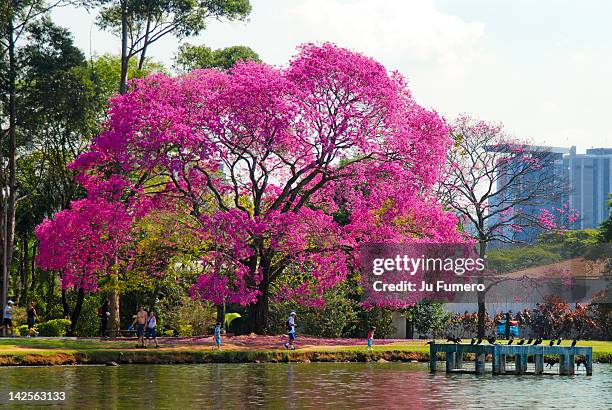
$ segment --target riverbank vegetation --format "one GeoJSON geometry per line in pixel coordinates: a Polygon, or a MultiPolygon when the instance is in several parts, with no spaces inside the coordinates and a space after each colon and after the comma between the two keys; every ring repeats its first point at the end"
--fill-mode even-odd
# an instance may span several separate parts
{"type": "MultiPolygon", "coordinates": [[[[429,347],[425,341],[405,340],[381,340],[376,342],[372,353],[366,352],[365,343],[356,345],[355,340],[345,339],[327,339],[305,338],[296,351],[289,351],[282,348],[283,336],[253,337],[224,338],[224,351],[211,351],[212,339],[164,338],[160,340],[160,348],[139,349],[134,347],[136,340],[109,341],[74,339],[0,339],[0,365],[49,365],[126,363],[139,364],[223,363],[292,362],[355,362],[378,361],[420,361],[425,362],[429,360],[429,347]]],[[[593,347],[594,361],[602,363],[612,363],[612,342],[580,341],[580,345],[593,347]]],[[[475,359],[467,354],[466,361],[475,359]]]]}

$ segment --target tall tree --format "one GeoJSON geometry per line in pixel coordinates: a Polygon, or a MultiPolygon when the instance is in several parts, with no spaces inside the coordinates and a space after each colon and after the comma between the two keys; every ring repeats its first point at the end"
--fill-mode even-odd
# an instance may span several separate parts
{"type": "MultiPolygon", "coordinates": [[[[489,123],[462,115],[453,123],[451,133],[456,144],[448,151],[447,174],[441,185],[441,195],[444,203],[459,215],[465,229],[477,242],[480,257],[485,258],[488,246],[493,243],[515,243],[520,241],[517,234],[529,229],[549,229],[561,226],[567,221],[556,221],[559,215],[573,223],[576,217],[572,211],[560,205],[558,211],[554,213],[547,209],[552,204],[560,203],[567,190],[567,184],[559,175],[555,166],[558,156],[547,148],[531,146],[507,135],[500,124],[489,123]]],[[[485,325],[485,292],[478,292],[478,337],[484,337],[485,325]]]]}
{"type": "Polygon", "coordinates": [[[206,26],[207,22],[211,19],[243,20],[249,15],[251,8],[249,0],[95,0],[86,4],[102,5],[97,24],[103,29],[108,30],[121,38],[121,57],[122,67],[119,88],[121,95],[127,91],[127,77],[129,61],[135,56],[139,57],[138,68],[143,68],[149,46],[170,33],[180,39],[199,34],[206,26]]]}
{"type": "Polygon", "coordinates": [[[234,46],[221,49],[212,50],[211,48],[204,46],[197,46],[186,43],[181,45],[175,58],[174,68],[182,72],[187,72],[196,69],[216,68],[225,69],[230,69],[237,61],[254,61],[259,62],[261,61],[257,53],[247,46],[234,46]]]}
{"type": "Polygon", "coordinates": [[[16,207],[18,202],[17,191],[17,172],[18,126],[17,87],[18,77],[21,69],[17,54],[19,45],[30,25],[37,21],[53,8],[69,3],[69,1],[59,0],[48,2],[41,0],[5,0],[0,5],[0,55],[2,72],[0,76],[1,80],[0,88],[2,92],[0,131],[2,138],[2,156],[3,160],[0,166],[0,181],[2,185],[2,204],[0,208],[2,215],[2,234],[3,298],[2,302],[4,305],[8,286],[8,275],[13,257],[16,207]]]}
{"type": "MultiPolygon", "coordinates": [[[[268,302],[276,294],[316,303],[323,291],[341,283],[354,268],[360,243],[369,241],[410,242],[425,238],[434,241],[460,240],[454,215],[444,211],[432,193],[449,144],[448,128],[438,115],[417,105],[399,74],[389,74],[383,66],[367,57],[329,44],[304,46],[286,70],[254,62],[236,65],[228,71],[202,70],[176,78],[159,75],[135,82],[133,91],[113,101],[109,126],[74,164],[80,171],[90,201],[100,200],[101,211],[122,204],[116,221],[124,221],[123,215],[144,215],[161,210],[178,213],[175,219],[179,230],[190,232],[202,242],[199,255],[201,275],[192,290],[192,296],[219,304],[227,302],[249,305],[249,322],[253,331],[266,332],[268,325],[268,302]],[[279,281],[283,277],[292,277],[292,281],[279,281]]],[[[75,270],[74,266],[60,254],[51,253],[57,268],[75,270]]],[[[109,270],[86,269],[94,277],[109,270]]]]}

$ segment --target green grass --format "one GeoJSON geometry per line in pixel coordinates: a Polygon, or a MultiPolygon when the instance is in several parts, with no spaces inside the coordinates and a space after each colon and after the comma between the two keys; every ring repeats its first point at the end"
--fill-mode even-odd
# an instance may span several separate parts
{"type": "MultiPolygon", "coordinates": [[[[311,360],[324,361],[364,361],[374,357],[389,357],[393,360],[405,360],[410,352],[420,360],[426,360],[429,353],[429,346],[423,341],[409,341],[383,345],[375,343],[372,355],[367,354],[365,343],[358,339],[353,346],[320,346],[303,348],[292,351],[282,349],[256,348],[249,350],[225,350],[221,352],[212,352],[208,344],[163,344],[161,349],[135,349],[135,341],[109,341],[74,339],[51,339],[29,338],[5,339],[0,338],[0,359],[6,359],[4,363],[16,360],[21,364],[26,364],[33,357],[38,357],[52,359],[61,355],[73,357],[79,362],[103,363],[107,361],[116,360],[121,357],[127,361],[144,362],[189,363],[218,362],[290,361],[294,360],[301,361],[311,360]]],[[[612,363],[612,342],[598,341],[580,341],[578,346],[593,346],[594,361],[612,363]]],[[[569,342],[563,342],[563,346],[569,346],[569,342]]],[[[548,341],[544,341],[542,345],[548,345],[548,341]]],[[[445,343],[442,339],[438,343],[445,343]]],[[[470,343],[468,339],[463,343],[470,343]]],[[[504,345],[507,341],[501,341],[504,345]]]]}

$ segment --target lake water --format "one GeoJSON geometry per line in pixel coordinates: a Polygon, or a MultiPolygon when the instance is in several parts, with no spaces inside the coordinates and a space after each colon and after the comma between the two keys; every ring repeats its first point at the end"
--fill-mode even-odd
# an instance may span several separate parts
{"type": "Polygon", "coordinates": [[[591,378],[584,375],[584,366],[577,376],[502,376],[461,374],[429,373],[425,363],[294,363],[290,364],[220,364],[198,365],[123,365],[119,367],[91,366],[0,368],[0,405],[15,408],[27,408],[58,405],[50,402],[24,403],[8,402],[10,391],[65,391],[66,398],[62,405],[69,408],[181,408],[250,408],[258,406],[269,408],[333,408],[388,408],[467,409],[471,408],[588,409],[612,409],[612,365],[594,365],[594,374],[591,378]]]}

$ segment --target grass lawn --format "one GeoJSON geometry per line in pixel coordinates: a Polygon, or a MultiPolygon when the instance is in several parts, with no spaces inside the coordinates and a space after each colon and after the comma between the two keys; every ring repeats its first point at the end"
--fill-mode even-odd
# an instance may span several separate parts
{"type": "MultiPolygon", "coordinates": [[[[58,338],[0,338],[0,365],[94,363],[105,363],[109,361],[117,361],[131,363],[183,363],[285,361],[332,361],[411,360],[427,361],[429,356],[429,347],[426,340],[396,340],[382,339],[376,340],[372,354],[366,353],[365,340],[355,339],[329,339],[306,337],[298,337],[296,351],[287,351],[283,346],[284,336],[252,336],[223,337],[223,352],[211,352],[212,338],[208,337],[184,338],[159,338],[160,349],[151,347],[144,349],[136,348],[136,338],[113,340],[58,338]]],[[[596,341],[580,341],[578,346],[593,346],[594,361],[612,363],[612,342],[596,341]]],[[[562,346],[568,346],[570,341],[563,341],[562,346]]],[[[542,345],[547,345],[549,341],[544,341],[542,345]]],[[[446,343],[443,339],[437,343],[446,343]]],[[[463,343],[471,343],[466,339],[463,343]]]]}

